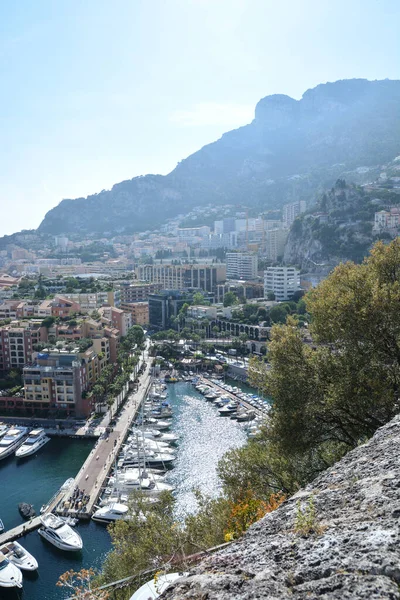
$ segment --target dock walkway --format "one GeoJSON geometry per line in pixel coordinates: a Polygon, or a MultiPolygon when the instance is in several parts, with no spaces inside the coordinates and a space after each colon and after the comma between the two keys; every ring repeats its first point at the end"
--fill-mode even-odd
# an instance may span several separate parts
{"type": "Polygon", "coordinates": [[[219,385],[213,382],[207,378],[200,374],[199,379],[205,385],[212,387],[216,392],[222,396],[227,396],[240,403],[248,409],[256,412],[257,414],[266,417],[266,412],[261,409],[262,408],[255,407],[251,404],[245,400],[244,400],[235,394],[231,392],[229,392],[219,385]]]}
{"type": "Polygon", "coordinates": [[[23,523],[7,531],[0,534],[0,545],[10,541],[12,541],[34,530],[39,528],[41,525],[40,517],[36,517],[28,521],[23,523]]]}
{"type": "MultiPolygon", "coordinates": [[[[147,349],[144,355],[144,360],[147,364],[144,372],[140,377],[140,383],[137,391],[131,393],[125,404],[113,430],[107,437],[105,433],[100,437],[75,478],[68,490],[61,490],[55,494],[47,508],[46,512],[55,512],[60,515],[71,516],[89,519],[96,503],[102,487],[126,437],[129,429],[143,400],[145,399],[151,384],[151,367],[147,349]],[[89,497],[85,512],[80,512],[76,510],[62,510],[61,505],[71,494],[75,486],[85,490],[89,497]]],[[[40,527],[41,525],[40,517],[38,516],[0,534],[0,544],[14,540],[40,527]]]]}
{"type": "MultiPolygon", "coordinates": [[[[15,540],[16,539],[23,536],[28,533],[37,529],[41,526],[40,515],[29,520],[24,522],[13,528],[0,534],[0,544],[15,540]]],[[[64,495],[65,491],[59,490],[52,498],[49,504],[46,512],[51,512],[57,505],[60,500],[64,495]]]]}
{"type": "Polygon", "coordinates": [[[129,398],[125,404],[113,430],[107,435],[101,437],[89,455],[76,477],[74,483],[66,494],[56,510],[58,514],[82,518],[89,518],[98,499],[99,495],[115,459],[118,454],[141,404],[147,395],[151,380],[151,372],[150,361],[147,361],[146,369],[140,379],[140,386],[138,390],[131,393],[129,398]],[[67,500],[76,486],[90,497],[84,511],[72,508],[63,508],[63,502],[67,500]]]}

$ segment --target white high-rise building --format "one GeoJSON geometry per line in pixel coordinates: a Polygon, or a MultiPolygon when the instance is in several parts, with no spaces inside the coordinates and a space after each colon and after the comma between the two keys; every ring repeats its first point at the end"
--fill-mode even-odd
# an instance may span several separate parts
{"type": "Polygon", "coordinates": [[[258,270],[258,258],[256,254],[238,252],[236,253],[226,253],[226,263],[227,267],[226,273],[227,279],[234,279],[251,280],[257,278],[258,270]]]}
{"type": "Polygon", "coordinates": [[[264,295],[266,298],[269,292],[273,292],[277,301],[281,301],[290,300],[293,295],[299,288],[299,271],[292,267],[268,267],[264,272],[264,295]]]}
{"type": "Polygon", "coordinates": [[[289,232],[288,229],[277,228],[266,231],[265,236],[265,254],[268,259],[275,261],[284,254],[284,250],[288,235],[289,232]]]}
{"type": "Polygon", "coordinates": [[[300,214],[306,210],[306,201],[298,201],[293,203],[284,205],[283,208],[282,219],[284,226],[290,228],[296,217],[300,214]]]}

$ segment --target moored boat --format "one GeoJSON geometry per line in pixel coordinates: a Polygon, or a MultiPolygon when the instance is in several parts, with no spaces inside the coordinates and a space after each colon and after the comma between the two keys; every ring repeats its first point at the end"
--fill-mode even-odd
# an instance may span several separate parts
{"type": "Polygon", "coordinates": [[[7,588],[11,588],[15,587],[22,588],[22,573],[20,569],[6,558],[3,553],[0,552],[0,587],[7,588]]]}
{"type": "Polygon", "coordinates": [[[77,532],[62,519],[50,513],[46,513],[40,517],[43,526],[38,531],[39,535],[61,550],[70,551],[77,551],[82,549],[83,545],[82,539],[78,532],[77,532]]]}
{"type": "Polygon", "coordinates": [[[97,509],[92,516],[92,519],[95,521],[108,524],[128,517],[129,507],[125,504],[114,502],[97,509]]]}
{"type": "Polygon", "coordinates": [[[28,504],[28,503],[23,502],[18,504],[18,509],[22,517],[26,519],[30,519],[36,516],[36,513],[32,504],[28,504]]]}
{"type": "Polygon", "coordinates": [[[17,426],[9,429],[0,439],[0,460],[5,458],[14,452],[22,444],[28,433],[28,428],[24,427],[17,426]]]}
{"type": "Polygon", "coordinates": [[[21,544],[16,541],[12,541],[0,545],[0,551],[8,560],[14,564],[21,570],[33,571],[38,568],[38,564],[36,560],[21,544]]]}
{"type": "Polygon", "coordinates": [[[44,429],[37,429],[31,431],[27,439],[23,443],[16,451],[15,454],[17,458],[22,458],[27,457],[32,455],[36,452],[48,442],[51,440],[45,433],[44,429]]]}

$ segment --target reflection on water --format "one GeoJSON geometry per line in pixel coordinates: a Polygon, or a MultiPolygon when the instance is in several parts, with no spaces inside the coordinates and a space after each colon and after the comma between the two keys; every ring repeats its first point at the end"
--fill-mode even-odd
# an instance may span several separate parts
{"type": "MultiPolygon", "coordinates": [[[[177,509],[178,516],[195,510],[196,506],[193,489],[198,489],[207,494],[216,495],[219,485],[216,469],[218,461],[227,450],[244,444],[246,437],[243,426],[227,418],[219,417],[216,407],[209,403],[188,382],[168,385],[169,399],[174,408],[174,429],[180,437],[175,468],[167,475],[176,487],[177,509]]],[[[17,503],[24,501],[34,504],[37,511],[67,479],[77,473],[93,445],[93,441],[83,440],[53,439],[40,450],[37,455],[23,461],[17,461],[13,456],[0,462],[0,482],[3,490],[0,496],[0,515],[7,529],[19,524],[22,520],[18,512],[17,503]]],[[[99,568],[110,548],[110,538],[105,526],[92,522],[81,522],[78,527],[85,546],[80,553],[69,553],[59,550],[41,538],[37,532],[26,535],[19,541],[38,559],[39,569],[36,575],[24,575],[24,584],[22,600],[60,600],[70,596],[65,590],[55,586],[60,575],[70,569],[78,570],[91,567],[99,568]]],[[[0,589],[0,600],[18,600],[17,592],[0,589]]]]}
{"type": "Polygon", "coordinates": [[[242,446],[246,440],[245,427],[227,417],[220,417],[217,409],[212,402],[207,402],[190,383],[169,384],[169,399],[174,409],[174,429],[180,437],[177,458],[174,469],[169,476],[169,480],[176,486],[177,515],[181,516],[188,512],[194,512],[196,508],[196,502],[193,491],[197,489],[206,494],[216,496],[220,486],[216,470],[218,462],[229,449],[242,446]]]}

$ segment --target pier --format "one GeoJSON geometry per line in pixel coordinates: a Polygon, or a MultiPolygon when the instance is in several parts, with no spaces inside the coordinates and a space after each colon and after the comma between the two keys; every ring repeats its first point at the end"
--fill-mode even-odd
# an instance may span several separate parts
{"type": "Polygon", "coordinates": [[[213,382],[207,378],[202,375],[198,376],[199,382],[200,382],[214,389],[215,392],[222,396],[227,396],[231,398],[231,399],[240,403],[248,409],[253,411],[257,414],[265,417],[266,414],[261,408],[255,407],[251,404],[240,398],[236,394],[229,392],[219,385],[213,382]]]}
{"type": "MultiPolygon", "coordinates": [[[[28,521],[26,521],[15,527],[11,529],[0,534],[0,544],[12,541],[21,537],[28,533],[37,529],[41,527],[41,523],[40,516],[36,516],[28,521]]],[[[66,492],[61,489],[55,493],[48,504],[46,512],[50,512],[55,509],[57,505],[63,497],[66,492]]]]}
{"type": "MultiPolygon", "coordinates": [[[[100,437],[68,489],[61,489],[55,493],[46,507],[46,512],[53,512],[62,516],[71,516],[86,519],[90,518],[99,496],[115,460],[127,436],[128,432],[141,404],[147,396],[151,383],[151,373],[150,360],[146,349],[143,360],[147,365],[141,377],[137,391],[131,392],[110,432],[103,433],[100,437]],[[63,508],[63,504],[71,495],[75,487],[85,491],[89,498],[84,511],[63,508]]],[[[0,544],[15,540],[41,527],[40,515],[0,534],[0,544]]]]}
{"type": "Polygon", "coordinates": [[[56,505],[55,512],[60,515],[76,517],[84,519],[90,518],[99,496],[115,460],[118,455],[140,406],[147,396],[151,382],[151,372],[150,361],[147,361],[147,365],[140,379],[140,386],[137,391],[131,393],[110,433],[106,433],[100,438],[82,466],[70,487],[56,505]],[[76,487],[90,497],[83,510],[65,506],[76,487]]]}

